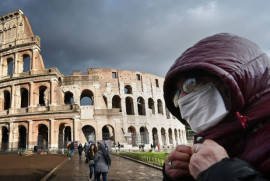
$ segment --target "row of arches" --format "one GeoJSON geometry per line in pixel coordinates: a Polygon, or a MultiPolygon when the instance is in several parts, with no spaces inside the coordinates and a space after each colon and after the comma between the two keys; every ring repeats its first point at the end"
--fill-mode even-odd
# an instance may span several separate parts
{"type": "MultiPolygon", "coordinates": [[[[152,98],[148,98],[146,102],[143,97],[138,97],[136,101],[136,103],[137,107],[134,107],[134,101],[132,97],[129,96],[125,98],[125,110],[127,115],[134,115],[135,113],[135,108],[137,109],[138,115],[146,115],[147,109],[150,109],[150,113],[152,114],[156,114],[156,113],[164,115],[163,104],[162,100],[160,99],[157,100],[157,112],[156,109],[155,102],[152,98]]],[[[45,86],[43,85],[38,88],[38,105],[41,106],[45,106],[49,104],[49,89],[45,86]]],[[[80,105],[83,106],[94,105],[94,96],[93,92],[87,89],[86,89],[84,90],[83,90],[80,96],[80,105]]],[[[20,108],[24,108],[28,107],[30,103],[28,102],[30,101],[29,90],[26,88],[21,88],[20,91],[20,108]]],[[[11,108],[11,92],[8,90],[4,90],[4,110],[7,110],[11,108]]],[[[112,108],[116,108],[120,109],[121,112],[122,110],[121,99],[119,95],[115,95],[112,99],[112,108]]],[[[64,93],[64,102],[66,105],[69,104],[74,104],[74,97],[72,92],[68,91],[64,93]]],[[[170,114],[166,107],[166,115],[168,119],[170,118],[170,114]]],[[[105,102],[108,108],[108,106],[107,97],[103,96],[105,102]]]]}
{"type": "MultiPolygon", "coordinates": [[[[21,149],[25,149],[27,148],[27,144],[32,144],[38,146],[38,148],[48,149],[49,145],[49,128],[44,124],[39,124],[37,127],[37,138],[35,143],[29,143],[27,142],[28,132],[25,126],[21,125],[18,128],[18,140],[17,145],[14,145],[14,143],[10,143],[9,140],[9,134],[10,134],[9,130],[6,126],[2,126],[1,131],[2,135],[1,136],[1,144],[0,146],[2,151],[8,150],[11,147],[21,149]]],[[[72,140],[72,129],[71,127],[66,125],[66,123],[62,123],[59,125],[58,144],[58,149],[66,148],[66,144],[67,142],[72,140]]],[[[84,139],[79,141],[83,142],[96,141],[96,133],[95,128],[89,125],[85,125],[81,130],[84,136],[84,139]]],[[[105,125],[102,129],[102,139],[105,140],[110,140],[114,142],[115,142],[115,136],[114,129],[113,127],[109,125],[105,125]]]]}
{"type": "MultiPolygon", "coordinates": [[[[29,93],[28,89],[24,88],[21,88],[20,91],[20,108],[25,108],[29,106],[29,93]]],[[[45,106],[47,101],[46,100],[46,94],[48,98],[48,88],[45,86],[40,86],[39,89],[39,93],[38,104],[41,106],[45,106]]],[[[4,90],[4,110],[7,110],[11,108],[11,94],[9,90],[4,90]]]]}
{"type": "MultiPolygon", "coordinates": [[[[125,135],[126,140],[127,144],[134,146],[138,146],[140,144],[144,144],[165,145],[170,145],[174,144],[183,143],[184,135],[184,131],[168,128],[167,132],[164,127],[159,130],[155,127],[151,129],[152,137],[149,136],[149,132],[147,127],[142,126],[138,129],[138,133],[134,126],[129,126],[127,130],[128,135],[125,135]],[[158,138],[160,134],[161,138],[158,138]]],[[[9,143],[9,130],[7,126],[2,126],[1,131],[1,150],[3,151],[7,150],[11,147],[21,149],[27,149],[29,144],[38,146],[38,148],[48,149],[49,147],[50,136],[49,133],[50,128],[44,124],[38,124],[36,130],[37,134],[34,134],[37,136],[34,143],[28,143],[28,132],[27,128],[23,125],[18,126],[18,142],[14,144],[9,143]]],[[[58,130],[58,138],[57,144],[58,149],[66,148],[66,143],[73,140],[72,135],[73,130],[72,130],[71,126],[64,123],[60,123],[58,130]]],[[[90,125],[86,125],[81,128],[82,136],[80,140],[76,140],[82,143],[91,141],[96,142],[97,140],[97,135],[96,131],[94,127],[90,125]]],[[[108,124],[102,127],[102,140],[109,140],[113,143],[116,143],[118,141],[115,137],[115,128],[108,124]]]]}
{"type": "MultiPolygon", "coordinates": [[[[31,70],[30,66],[31,66],[30,56],[27,54],[23,54],[22,57],[22,63],[21,68],[22,66],[22,71],[20,72],[27,72],[31,70]]],[[[14,59],[10,57],[11,58],[8,58],[6,59],[6,63],[4,61],[4,65],[6,64],[6,71],[5,75],[11,75],[15,72],[14,71],[15,66],[14,59]]]]}
{"type": "MultiPolygon", "coordinates": [[[[81,100],[80,105],[92,105],[94,104],[93,93],[89,90],[84,90],[81,95],[80,100],[81,100]]],[[[126,114],[129,115],[133,115],[135,114],[134,107],[134,102],[132,97],[129,96],[125,98],[125,102],[126,114]]],[[[136,101],[137,105],[138,114],[141,115],[146,115],[146,105],[145,101],[143,97],[138,97],[136,101]]],[[[115,95],[112,99],[112,108],[119,108],[121,112],[122,110],[121,99],[119,95],[115,95]]],[[[68,91],[65,93],[64,100],[65,104],[70,104],[74,103],[74,97],[72,92],[68,91]]],[[[155,103],[153,99],[149,98],[147,102],[147,108],[151,109],[151,113],[154,114],[156,113],[155,107],[155,103]]],[[[163,104],[161,99],[157,99],[157,113],[163,115],[164,113],[163,108],[163,104]]],[[[108,102],[107,97],[103,96],[103,98],[108,108],[108,102]]],[[[166,112],[167,118],[170,118],[170,114],[166,108],[166,112]]]]}
{"type": "Polygon", "coordinates": [[[134,146],[136,146],[139,144],[149,144],[150,142],[154,144],[155,145],[170,145],[182,143],[185,138],[185,132],[175,128],[173,132],[173,130],[172,128],[168,128],[168,131],[166,132],[165,128],[161,128],[160,133],[159,133],[157,128],[156,127],[152,128],[152,140],[150,141],[148,130],[146,127],[140,127],[139,130],[139,136],[137,136],[137,134],[136,129],[132,126],[131,125],[128,129],[128,134],[129,132],[130,136],[127,141],[134,146]],[[161,135],[161,139],[159,139],[159,134],[161,135]],[[140,138],[140,140],[137,139],[140,138]],[[168,138],[168,142],[167,140],[168,138]]]}

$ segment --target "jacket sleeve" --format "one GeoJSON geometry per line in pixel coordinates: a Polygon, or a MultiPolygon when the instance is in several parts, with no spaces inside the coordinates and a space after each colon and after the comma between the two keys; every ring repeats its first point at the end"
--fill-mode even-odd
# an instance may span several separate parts
{"type": "Polygon", "coordinates": [[[219,162],[213,165],[204,171],[199,174],[196,180],[199,181],[216,181],[218,177],[218,181],[238,180],[253,181],[266,181],[270,179],[260,173],[251,166],[251,165],[244,161],[240,159],[236,158],[224,158],[219,162]]]}
{"type": "MultiPolygon", "coordinates": [[[[164,162],[162,170],[163,176],[163,180],[161,181],[174,181],[174,179],[171,178],[166,174],[165,169],[165,164],[164,162]]],[[[194,178],[191,176],[183,176],[183,177],[175,179],[176,180],[187,181],[194,181],[194,178]]]]}

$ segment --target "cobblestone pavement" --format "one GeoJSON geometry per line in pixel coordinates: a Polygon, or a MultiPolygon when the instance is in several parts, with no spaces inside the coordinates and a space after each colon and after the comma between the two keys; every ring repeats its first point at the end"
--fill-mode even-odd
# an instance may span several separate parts
{"type": "MultiPolygon", "coordinates": [[[[111,155],[112,164],[109,170],[108,177],[108,181],[141,181],[139,180],[148,181],[162,181],[162,174],[161,170],[156,169],[124,158],[115,155],[111,155]]],[[[80,161],[78,154],[76,154],[57,171],[55,173],[49,180],[52,181],[63,181],[61,180],[70,181],[76,181],[89,180],[89,170],[88,165],[86,165],[84,161],[84,156],[80,161]]]]}

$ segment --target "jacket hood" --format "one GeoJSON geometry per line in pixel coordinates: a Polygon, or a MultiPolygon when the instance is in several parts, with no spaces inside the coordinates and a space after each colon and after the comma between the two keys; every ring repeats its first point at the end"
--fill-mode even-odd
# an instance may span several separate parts
{"type": "Polygon", "coordinates": [[[199,70],[219,77],[223,82],[229,93],[231,101],[231,108],[230,113],[240,112],[250,118],[250,122],[256,122],[257,118],[268,116],[270,116],[269,107],[270,109],[270,80],[270,74],[269,70],[270,64],[270,59],[256,44],[244,38],[234,35],[226,33],[221,33],[203,39],[193,46],[185,51],[174,63],[166,74],[164,85],[164,97],[166,105],[170,112],[184,124],[188,124],[181,117],[179,109],[174,106],[173,99],[176,89],[176,81],[187,73],[195,72],[199,70]]]}

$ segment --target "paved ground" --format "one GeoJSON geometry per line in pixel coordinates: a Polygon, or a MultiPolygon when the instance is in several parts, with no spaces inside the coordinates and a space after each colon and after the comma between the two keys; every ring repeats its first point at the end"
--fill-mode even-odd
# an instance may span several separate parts
{"type": "MultiPolygon", "coordinates": [[[[144,165],[115,155],[111,155],[112,164],[109,170],[108,177],[108,181],[141,181],[139,180],[148,181],[162,181],[162,174],[160,170],[150,167],[144,165]]],[[[50,181],[63,181],[61,180],[70,181],[78,181],[89,180],[89,170],[88,165],[85,165],[84,158],[80,160],[78,154],[75,154],[72,159],[67,162],[49,178],[50,181]]]]}
{"type": "Polygon", "coordinates": [[[16,154],[1,154],[0,157],[0,180],[3,181],[35,181],[39,180],[52,170],[54,168],[58,165],[62,163],[63,161],[67,160],[67,156],[63,155],[40,155],[20,156],[16,154]]]}

